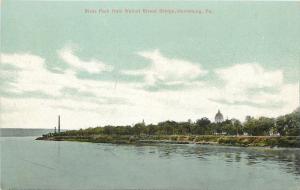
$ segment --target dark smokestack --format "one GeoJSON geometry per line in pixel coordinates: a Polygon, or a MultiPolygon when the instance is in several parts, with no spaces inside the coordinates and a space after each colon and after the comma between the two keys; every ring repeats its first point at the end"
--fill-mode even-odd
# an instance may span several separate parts
{"type": "Polygon", "coordinates": [[[60,114],[58,117],[58,133],[60,133],[60,114]]]}

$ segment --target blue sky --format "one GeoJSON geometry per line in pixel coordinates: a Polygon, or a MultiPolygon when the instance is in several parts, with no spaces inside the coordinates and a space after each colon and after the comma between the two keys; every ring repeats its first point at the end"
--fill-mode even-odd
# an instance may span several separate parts
{"type": "Polygon", "coordinates": [[[246,115],[258,116],[263,115],[272,117],[293,111],[297,106],[299,98],[300,26],[300,2],[226,2],[222,3],[212,2],[176,2],[148,1],[138,2],[100,2],[16,1],[2,1],[1,14],[1,80],[0,84],[1,108],[1,121],[5,127],[50,128],[55,127],[57,114],[61,114],[65,128],[83,128],[96,125],[115,124],[132,124],[144,120],[149,123],[167,120],[185,121],[189,119],[195,120],[204,116],[212,119],[219,108],[226,117],[244,119],[246,115]],[[194,14],[86,14],[84,10],[115,9],[163,9],[196,9],[204,11],[208,10],[212,13],[194,14]]]}

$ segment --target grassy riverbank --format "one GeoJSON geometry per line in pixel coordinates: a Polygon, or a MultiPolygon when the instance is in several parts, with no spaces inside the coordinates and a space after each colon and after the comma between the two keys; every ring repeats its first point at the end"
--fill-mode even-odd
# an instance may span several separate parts
{"type": "Polygon", "coordinates": [[[155,136],[157,135],[147,136],[140,136],[118,135],[100,135],[78,136],[64,136],[54,135],[56,136],[48,135],[43,136],[36,139],[39,140],[65,141],[91,142],[94,143],[104,143],[127,144],[137,144],[142,143],[146,144],[155,143],[161,143],[184,144],[215,144],[220,145],[241,146],[248,147],[246,146],[267,147],[296,147],[300,148],[300,137],[292,136],[277,137],[271,136],[228,136],[206,135],[163,135],[155,136]]]}

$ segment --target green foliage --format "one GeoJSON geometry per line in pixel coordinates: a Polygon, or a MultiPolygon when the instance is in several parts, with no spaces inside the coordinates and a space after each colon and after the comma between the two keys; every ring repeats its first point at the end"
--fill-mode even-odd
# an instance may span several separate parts
{"type": "Polygon", "coordinates": [[[295,136],[300,136],[300,113],[299,108],[293,112],[292,113],[281,116],[276,119],[276,129],[275,127],[276,132],[280,133],[280,135],[295,136]]]}
{"type": "Polygon", "coordinates": [[[270,134],[270,130],[276,125],[274,125],[275,123],[274,119],[265,117],[261,117],[258,119],[250,118],[244,123],[244,127],[245,133],[246,131],[249,135],[258,136],[265,136],[270,134]]]}
{"type": "Polygon", "coordinates": [[[277,119],[262,117],[256,119],[252,117],[248,116],[243,124],[237,119],[226,120],[221,123],[213,123],[206,117],[199,119],[194,123],[190,120],[187,122],[183,122],[167,121],[161,122],[156,125],[152,124],[146,125],[144,122],[135,124],[134,126],[108,126],[66,131],[59,134],[52,134],[55,136],[77,136],[108,135],[112,136],[116,135],[131,136],[162,136],[166,135],[167,136],[174,135],[173,139],[179,135],[231,135],[229,136],[242,135],[245,131],[251,136],[269,136],[271,132],[274,133],[278,133],[282,136],[300,136],[300,113],[298,108],[296,111],[286,115],[275,118],[277,119]]]}

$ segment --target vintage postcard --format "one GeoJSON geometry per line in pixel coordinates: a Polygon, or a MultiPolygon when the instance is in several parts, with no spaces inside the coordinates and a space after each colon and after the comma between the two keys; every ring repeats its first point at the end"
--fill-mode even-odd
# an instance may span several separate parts
{"type": "Polygon", "coordinates": [[[190,1],[168,0],[152,1],[106,0],[1,0],[0,131],[1,154],[0,177],[1,190],[152,190],[300,190],[300,123],[299,92],[300,60],[300,1],[292,1],[190,1]]]}

